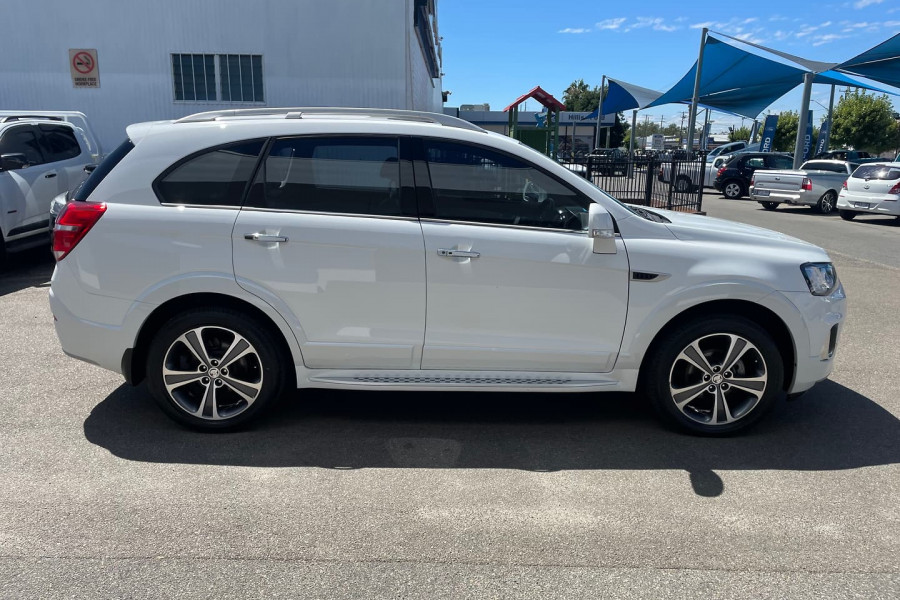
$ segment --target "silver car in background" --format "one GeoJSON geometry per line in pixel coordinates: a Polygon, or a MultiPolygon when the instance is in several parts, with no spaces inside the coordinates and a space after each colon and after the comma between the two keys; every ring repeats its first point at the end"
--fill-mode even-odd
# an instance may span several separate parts
{"type": "Polygon", "coordinates": [[[782,203],[794,205],[805,205],[813,207],[822,214],[829,214],[835,209],[839,192],[849,176],[860,165],[852,162],[837,160],[810,160],[803,164],[799,170],[763,170],[755,172],[751,181],[750,196],[768,210],[774,210],[782,203]]]}

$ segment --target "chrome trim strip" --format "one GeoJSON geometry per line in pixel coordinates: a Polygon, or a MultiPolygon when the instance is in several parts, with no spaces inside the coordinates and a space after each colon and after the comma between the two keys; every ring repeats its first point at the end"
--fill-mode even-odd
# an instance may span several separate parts
{"type": "Polygon", "coordinates": [[[588,232],[585,230],[579,231],[532,226],[515,225],[475,222],[444,219],[430,218],[420,218],[421,223],[443,223],[482,227],[502,228],[528,230],[557,233],[570,234],[587,237],[588,232]]]}
{"type": "Polygon", "coordinates": [[[406,221],[412,221],[417,222],[419,219],[415,217],[395,215],[380,215],[357,213],[350,213],[328,212],[298,210],[286,209],[275,209],[256,207],[244,207],[240,210],[250,212],[265,212],[289,214],[317,215],[322,216],[333,216],[344,217],[367,218],[406,221]]]}

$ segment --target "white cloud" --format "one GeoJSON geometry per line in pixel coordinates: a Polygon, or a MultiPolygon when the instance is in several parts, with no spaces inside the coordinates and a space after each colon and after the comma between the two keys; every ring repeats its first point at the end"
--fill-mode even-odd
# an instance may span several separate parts
{"type": "Polygon", "coordinates": [[[819,46],[841,39],[845,38],[846,36],[835,34],[827,34],[817,37],[812,45],[815,47],[819,46]]]}
{"type": "Polygon", "coordinates": [[[614,30],[619,28],[626,20],[626,18],[613,18],[609,19],[606,19],[597,23],[596,24],[596,28],[600,30],[614,30]]]}
{"type": "Polygon", "coordinates": [[[636,29],[645,28],[649,27],[656,31],[671,32],[681,28],[679,26],[666,24],[664,18],[652,17],[638,17],[635,21],[627,26],[625,30],[627,32],[636,29]]]}
{"type": "Polygon", "coordinates": [[[852,5],[857,9],[861,9],[871,5],[883,3],[883,0],[858,0],[852,5]]]}
{"type": "Polygon", "coordinates": [[[756,37],[753,33],[747,32],[741,33],[735,36],[736,38],[741,40],[747,42],[755,44],[762,44],[765,40],[761,39],[763,38],[756,37]]]}
{"type": "Polygon", "coordinates": [[[592,30],[585,28],[564,28],[566,29],[559,30],[558,33],[569,34],[581,34],[590,32],[592,30]]]}

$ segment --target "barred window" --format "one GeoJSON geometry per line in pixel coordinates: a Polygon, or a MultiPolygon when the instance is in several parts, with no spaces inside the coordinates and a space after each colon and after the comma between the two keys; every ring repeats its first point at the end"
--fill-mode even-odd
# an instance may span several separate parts
{"type": "Polygon", "coordinates": [[[174,100],[187,102],[198,101],[248,103],[265,103],[263,79],[262,55],[240,54],[180,54],[172,54],[172,64],[174,100]]]}

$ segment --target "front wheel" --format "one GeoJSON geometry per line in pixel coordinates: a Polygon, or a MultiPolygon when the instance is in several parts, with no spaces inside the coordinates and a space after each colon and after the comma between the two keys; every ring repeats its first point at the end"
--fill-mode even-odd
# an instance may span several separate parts
{"type": "Polygon", "coordinates": [[[857,212],[840,209],[839,214],[842,219],[848,221],[853,220],[856,216],[857,212]]]}
{"type": "Polygon", "coordinates": [[[817,211],[822,214],[828,214],[832,213],[835,207],[837,196],[833,190],[829,190],[820,198],[816,206],[817,211]]]}
{"type": "Polygon", "coordinates": [[[740,182],[733,180],[726,182],[723,188],[723,193],[726,198],[731,199],[740,199],[743,195],[743,188],[740,182]]]}
{"type": "Polygon", "coordinates": [[[653,356],[648,357],[647,370],[642,376],[644,390],[665,420],[690,433],[713,436],[730,434],[746,428],[758,421],[774,404],[783,382],[783,366],[781,354],[769,333],[750,320],[733,315],[721,315],[690,323],[670,333],[657,347],[653,356]]]}
{"type": "Polygon", "coordinates": [[[179,423],[197,429],[213,431],[232,430],[249,422],[282,393],[286,363],[278,350],[281,346],[269,330],[247,315],[228,309],[191,310],[173,318],[164,325],[152,341],[148,352],[147,375],[149,391],[167,415],[179,423]]]}
{"type": "Polygon", "coordinates": [[[778,207],[778,203],[776,202],[767,201],[763,202],[759,202],[765,210],[767,210],[772,211],[777,209],[778,207]]]}

